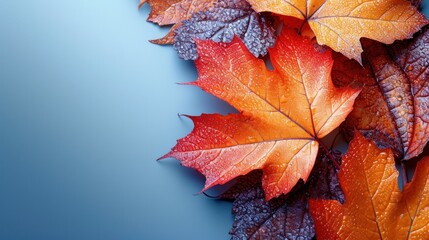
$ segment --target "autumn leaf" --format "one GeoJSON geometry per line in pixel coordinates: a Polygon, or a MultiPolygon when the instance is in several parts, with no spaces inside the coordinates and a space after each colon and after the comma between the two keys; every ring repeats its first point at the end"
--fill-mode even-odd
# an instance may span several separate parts
{"type": "Polygon", "coordinates": [[[348,117],[344,125],[347,133],[352,133],[354,129],[358,129],[366,137],[375,141],[379,147],[390,148],[399,159],[410,159],[421,153],[429,138],[429,67],[429,27],[425,27],[422,33],[418,34],[414,39],[408,41],[396,43],[392,46],[387,47],[376,42],[364,41],[365,51],[363,55],[365,68],[361,67],[357,62],[346,59],[339,55],[335,55],[335,61],[332,75],[334,83],[340,86],[357,85],[364,85],[362,92],[355,102],[354,109],[348,117]]]}
{"type": "Polygon", "coordinates": [[[306,181],[314,164],[318,149],[318,139],[325,136],[340,124],[351,110],[353,103],[359,92],[350,88],[336,89],[331,82],[330,73],[333,64],[330,51],[318,52],[309,41],[290,29],[284,29],[281,34],[274,48],[270,49],[271,60],[275,70],[268,70],[263,61],[254,57],[239,39],[235,38],[228,44],[205,41],[196,41],[199,57],[196,61],[199,77],[196,82],[190,83],[226,101],[236,108],[241,113],[224,116],[216,114],[204,114],[199,117],[190,117],[194,123],[194,129],[188,136],[179,140],[176,146],[162,158],[171,157],[179,159],[185,166],[194,168],[206,176],[206,182],[204,190],[218,184],[223,184],[238,176],[256,169],[263,169],[263,186],[267,200],[290,191],[300,178],[306,181]]]}
{"type": "Polygon", "coordinates": [[[253,10],[249,4],[244,0],[219,0],[214,6],[200,12],[193,14],[190,20],[186,20],[175,30],[174,47],[178,52],[179,56],[187,60],[191,59],[194,60],[197,58],[196,44],[194,39],[211,39],[217,42],[231,42],[235,34],[239,36],[243,41],[251,53],[257,57],[266,55],[268,51],[268,47],[273,47],[275,40],[275,31],[271,24],[272,20],[267,16],[262,16],[253,10]]]}
{"type": "Polygon", "coordinates": [[[141,7],[145,2],[148,2],[152,8],[148,20],[152,22],[156,23],[161,26],[175,24],[190,18],[192,14],[206,9],[212,6],[218,0],[143,0],[139,3],[141,7]]]}
{"type": "Polygon", "coordinates": [[[337,173],[338,175],[338,170],[335,165],[340,165],[342,156],[340,152],[331,150],[329,153],[325,153],[321,155],[317,158],[316,162],[310,176],[310,179],[308,183],[308,191],[310,198],[315,199],[321,199],[336,200],[342,203],[344,202],[344,195],[339,183],[337,173]],[[333,165],[332,161],[337,162],[333,165]]]}
{"type": "Polygon", "coordinates": [[[159,44],[172,44],[175,35],[174,31],[180,26],[182,21],[186,20],[191,18],[192,14],[205,10],[211,7],[215,3],[219,0],[141,0],[139,6],[140,7],[147,2],[152,8],[148,18],[148,21],[156,23],[161,26],[168,25],[174,25],[167,35],[161,39],[151,40],[151,42],[159,44]]]}
{"type": "Polygon", "coordinates": [[[341,162],[341,155],[334,151],[328,155],[334,158],[330,160],[326,154],[319,155],[317,159],[307,184],[298,184],[287,195],[283,195],[265,202],[264,193],[261,183],[262,172],[259,170],[254,171],[244,176],[239,177],[236,184],[220,197],[224,199],[233,200],[232,212],[235,216],[234,224],[230,232],[232,239],[244,239],[248,240],[257,239],[312,239],[315,235],[313,222],[308,207],[308,201],[309,197],[313,198],[330,199],[344,201],[343,194],[339,186],[337,175],[337,171],[331,160],[341,162]]]}
{"type": "Polygon", "coordinates": [[[362,48],[359,40],[364,37],[388,44],[392,43],[396,40],[401,39],[411,38],[412,34],[428,23],[428,20],[414,7],[406,0],[337,0],[285,0],[281,1],[277,0],[248,0],[257,12],[262,12],[266,11],[294,17],[308,21],[309,25],[316,35],[318,43],[326,45],[350,58],[356,59],[360,63],[362,48]]]}
{"type": "Polygon", "coordinates": [[[429,230],[429,194],[427,194],[429,190],[429,158],[425,158],[418,164],[414,178],[410,184],[406,185],[402,193],[399,189],[397,183],[398,174],[395,167],[393,154],[390,149],[384,150],[377,148],[375,144],[367,140],[361,134],[357,134],[351,143],[348,151],[343,158],[343,164],[339,174],[340,183],[345,195],[345,202],[342,206],[338,201],[328,200],[310,200],[310,210],[315,223],[316,237],[322,239],[425,239],[429,230]]]}
{"type": "Polygon", "coordinates": [[[173,44],[180,57],[186,60],[194,60],[197,58],[196,45],[194,39],[211,39],[217,42],[230,42],[235,34],[243,40],[250,51],[256,56],[263,56],[267,54],[267,48],[273,46],[275,39],[275,31],[272,25],[272,19],[266,14],[262,15],[254,11],[246,0],[206,0],[202,1],[188,0],[171,0],[167,1],[153,0],[142,0],[140,6],[147,2],[152,6],[152,10],[149,16],[148,20],[161,25],[169,25],[174,24],[166,36],[160,39],[151,40],[152,43],[161,44],[173,44]]]}
{"type": "Polygon", "coordinates": [[[254,171],[246,175],[239,178],[237,184],[220,197],[233,200],[232,212],[235,216],[235,220],[232,228],[230,232],[231,238],[236,240],[277,239],[312,239],[315,235],[313,222],[308,209],[308,198],[305,191],[298,191],[288,196],[283,195],[266,202],[264,196],[264,192],[261,185],[262,172],[258,171],[254,171]]]}
{"type": "Polygon", "coordinates": [[[174,42],[174,38],[176,34],[175,33],[176,29],[182,24],[180,23],[178,23],[172,26],[172,27],[164,37],[157,39],[149,40],[150,42],[155,44],[164,45],[173,44],[174,42]]]}

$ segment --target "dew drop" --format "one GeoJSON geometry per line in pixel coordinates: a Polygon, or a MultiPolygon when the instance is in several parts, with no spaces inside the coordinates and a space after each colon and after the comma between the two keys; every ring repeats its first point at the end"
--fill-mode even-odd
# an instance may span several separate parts
{"type": "Polygon", "coordinates": [[[252,136],[248,136],[247,138],[249,142],[255,142],[255,138],[252,136]]]}

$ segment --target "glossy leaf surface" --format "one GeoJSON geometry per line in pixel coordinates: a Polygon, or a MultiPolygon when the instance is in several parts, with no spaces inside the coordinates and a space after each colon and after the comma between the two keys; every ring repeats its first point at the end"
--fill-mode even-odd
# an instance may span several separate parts
{"type": "Polygon", "coordinates": [[[199,75],[198,80],[192,84],[226,101],[236,108],[241,113],[222,116],[217,114],[203,115],[199,117],[191,117],[195,126],[193,131],[188,136],[179,140],[177,144],[165,157],[173,157],[181,160],[183,165],[194,168],[206,176],[205,190],[217,184],[223,184],[236,177],[257,169],[263,169],[263,186],[267,200],[290,191],[300,178],[306,181],[314,164],[318,149],[318,139],[324,137],[341,123],[351,110],[359,91],[351,88],[335,88],[331,80],[330,74],[333,62],[330,51],[319,52],[308,39],[298,35],[293,30],[285,29],[280,36],[274,48],[269,51],[275,71],[268,70],[263,61],[256,58],[249,52],[241,41],[236,38],[229,44],[216,43],[211,41],[197,41],[199,57],[196,62],[199,75]]]}
{"type": "Polygon", "coordinates": [[[249,4],[244,0],[219,0],[214,6],[200,12],[193,14],[191,18],[185,21],[175,30],[174,47],[178,52],[179,56],[185,59],[189,59],[196,60],[197,56],[195,39],[205,40],[210,39],[216,42],[231,42],[235,35],[242,39],[244,43],[251,53],[257,57],[266,55],[268,52],[268,48],[273,46],[275,41],[275,31],[272,25],[272,19],[266,15],[261,15],[253,10],[249,4]]]}
{"type": "Polygon", "coordinates": [[[395,167],[393,153],[389,150],[381,150],[373,143],[367,140],[361,134],[357,134],[350,144],[349,150],[343,158],[343,164],[339,174],[340,183],[345,195],[345,202],[342,206],[338,201],[326,200],[310,200],[310,210],[315,223],[316,237],[322,239],[425,239],[429,230],[429,220],[428,216],[429,210],[429,186],[428,182],[429,170],[429,158],[423,159],[418,165],[412,182],[405,186],[404,193],[399,190],[397,182],[398,173],[395,167]]]}
{"type": "Polygon", "coordinates": [[[364,37],[388,44],[392,43],[396,40],[411,38],[413,34],[423,26],[427,24],[428,20],[408,1],[404,0],[379,0],[377,1],[369,0],[283,0],[248,0],[257,12],[272,12],[283,15],[294,17],[308,21],[317,38],[318,43],[326,45],[350,58],[356,59],[360,63],[362,48],[359,40],[364,37]]]}
{"type": "Polygon", "coordinates": [[[339,55],[334,55],[335,62],[332,75],[335,84],[341,86],[347,86],[351,85],[364,86],[360,95],[355,102],[354,109],[348,117],[344,125],[346,132],[350,135],[356,128],[366,137],[375,141],[380,147],[391,148],[399,159],[410,159],[421,153],[429,138],[429,35],[428,26],[413,39],[403,42],[398,42],[391,46],[387,46],[371,41],[363,41],[365,51],[364,56],[364,68],[354,61],[345,58],[339,55]]]}

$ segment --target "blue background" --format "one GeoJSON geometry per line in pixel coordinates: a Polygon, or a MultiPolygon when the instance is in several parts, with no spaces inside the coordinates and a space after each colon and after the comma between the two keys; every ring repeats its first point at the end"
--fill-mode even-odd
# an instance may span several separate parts
{"type": "Polygon", "coordinates": [[[7,0],[0,3],[0,239],[222,239],[227,239],[232,222],[230,203],[212,200],[200,195],[195,196],[203,186],[204,178],[192,170],[182,167],[172,158],[157,163],[156,159],[164,154],[193,128],[190,120],[178,118],[177,113],[198,115],[204,112],[229,111],[227,105],[194,87],[180,86],[175,83],[195,80],[197,76],[192,62],[181,61],[172,47],[162,47],[151,44],[147,40],[163,36],[167,31],[145,21],[150,10],[147,6],[138,12],[138,0],[83,0],[65,1],[49,0],[27,1],[7,0]]]}
{"type": "Polygon", "coordinates": [[[162,37],[168,30],[146,22],[149,6],[137,11],[138,0],[76,0],[72,1],[40,0],[36,1],[0,0],[0,239],[227,239],[233,218],[230,212],[231,204],[196,195],[203,187],[204,178],[192,170],[180,166],[176,160],[155,161],[172,147],[178,138],[185,136],[193,127],[189,120],[177,117],[178,113],[198,115],[204,112],[228,112],[233,111],[228,105],[194,87],[180,86],[174,83],[193,81],[197,76],[193,64],[179,59],[173,49],[150,44],[147,40],[162,37]]]}

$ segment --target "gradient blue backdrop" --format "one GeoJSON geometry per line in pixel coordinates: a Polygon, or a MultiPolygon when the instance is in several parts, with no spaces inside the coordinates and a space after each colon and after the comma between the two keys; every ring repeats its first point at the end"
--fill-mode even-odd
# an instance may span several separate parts
{"type": "Polygon", "coordinates": [[[172,147],[177,139],[187,134],[193,128],[189,120],[178,118],[177,113],[197,115],[203,112],[228,112],[233,110],[222,102],[194,87],[176,85],[177,82],[193,81],[197,75],[192,63],[180,60],[172,48],[152,45],[147,40],[163,36],[167,30],[145,22],[149,10],[147,6],[137,12],[138,0],[78,0],[70,1],[42,0],[34,1],[0,0],[0,239],[80,239],[227,239],[233,218],[230,213],[230,203],[214,200],[195,194],[202,188],[204,179],[193,171],[179,166],[177,161],[170,159],[160,162],[154,161],[172,147]]]}
{"type": "Polygon", "coordinates": [[[202,189],[204,179],[193,171],[179,166],[176,160],[155,161],[174,145],[177,139],[187,134],[193,128],[190,121],[178,118],[177,112],[198,115],[203,112],[228,111],[228,106],[196,88],[174,84],[197,79],[192,62],[180,61],[172,47],[161,47],[148,43],[149,39],[160,37],[167,31],[145,21],[149,11],[147,5],[142,11],[137,10],[138,0],[80,0],[68,1],[46,0],[31,1],[1,0],[0,9],[0,239],[80,239],[227,239],[232,222],[230,203],[217,201],[196,194],[202,189]]]}

